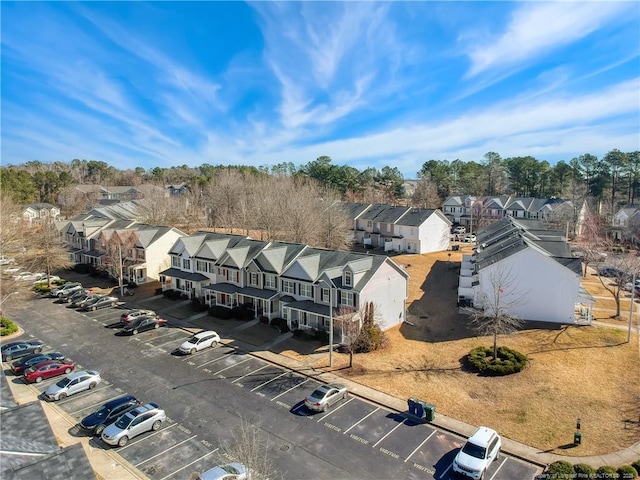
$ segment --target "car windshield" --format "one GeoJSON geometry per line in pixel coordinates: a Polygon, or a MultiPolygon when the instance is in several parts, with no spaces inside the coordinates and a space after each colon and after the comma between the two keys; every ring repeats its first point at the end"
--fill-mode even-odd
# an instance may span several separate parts
{"type": "Polygon", "coordinates": [[[126,429],[131,422],[135,417],[131,414],[129,413],[120,417],[115,423],[116,426],[121,429],[126,429]]]}
{"type": "Polygon", "coordinates": [[[228,473],[231,474],[235,474],[237,475],[241,473],[240,471],[235,468],[231,465],[228,464],[226,465],[219,466],[228,473]]]}
{"type": "Polygon", "coordinates": [[[318,399],[323,399],[326,395],[329,390],[329,388],[324,386],[318,388],[312,393],[311,397],[318,399]]]}
{"type": "Polygon", "coordinates": [[[103,406],[96,410],[93,414],[95,416],[99,418],[106,418],[108,415],[110,411],[107,407],[103,405],[103,406]]]}
{"type": "Polygon", "coordinates": [[[194,344],[198,342],[199,338],[196,336],[192,336],[185,342],[188,343],[194,344]]]}
{"type": "Polygon", "coordinates": [[[30,373],[35,372],[36,368],[36,366],[32,366],[26,370],[26,373],[30,373]]]}
{"type": "Polygon", "coordinates": [[[480,459],[484,459],[486,451],[484,447],[479,446],[469,442],[467,442],[461,451],[466,454],[480,459]]]}
{"type": "Polygon", "coordinates": [[[56,386],[60,388],[63,388],[67,386],[70,381],[68,378],[64,378],[56,383],[56,386]]]}

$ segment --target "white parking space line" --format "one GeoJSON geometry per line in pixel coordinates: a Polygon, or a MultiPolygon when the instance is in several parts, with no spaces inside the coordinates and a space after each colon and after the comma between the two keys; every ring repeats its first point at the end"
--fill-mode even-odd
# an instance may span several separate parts
{"type": "Polygon", "coordinates": [[[375,443],[372,447],[373,448],[374,448],[380,443],[388,436],[392,433],[398,428],[402,425],[404,424],[407,419],[406,418],[401,422],[399,423],[386,434],[375,443]]]}
{"type": "Polygon", "coordinates": [[[195,435],[182,441],[157,454],[139,463],[134,465],[137,469],[138,466],[143,464],[159,456],[164,454],[188,441],[192,440],[192,439],[197,437],[197,435],[195,435]]]}
{"type": "Polygon", "coordinates": [[[439,478],[442,479],[446,477],[446,475],[448,472],[452,467],[452,463],[450,463],[447,467],[442,473],[439,478]]]}
{"type": "Polygon", "coordinates": [[[95,409],[98,405],[102,405],[106,403],[121,397],[123,395],[121,394],[116,396],[100,402],[81,409],[69,413],[72,415],[91,409],[95,409]]]}
{"type": "MultiPolygon", "coordinates": [[[[164,347],[164,346],[172,344],[178,341],[180,341],[180,339],[171,339],[170,341],[163,343],[159,345],[153,345],[149,343],[147,345],[151,347],[160,348],[164,347]]],[[[180,346],[176,346],[176,350],[178,347],[180,346]]]]}
{"type": "MultiPolygon", "coordinates": [[[[226,358],[226,354],[222,356],[212,360],[206,362],[196,367],[198,368],[202,367],[211,363],[213,363],[226,358]]],[[[200,351],[194,355],[188,355],[183,361],[191,360],[193,358],[197,355],[199,355],[200,351]]],[[[206,352],[206,350],[202,352],[206,352]]],[[[219,348],[221,347],[216,347],[219,348]]]]}
{"type": "Polygon", "coordinates": [[[111,387],[111,385],[104,385],[103,387],[99,387],[92,389],[88,389],[84,391],[74,395],[68,396],[65,399],[56,401],[55,403],[59,405],[62,405],[71,401],[78,398],[81,398],[90,394],[94,392],[100,391],[111,387]]]}
{"type": "Polygon", "coordinates": [[[434,429],[431,434],[413,450],[407,457],[404,461],[405,462],[407,462],[416,452],[417,451],[432,437],[436,432],[434,429]]]}
{"type": "Polygon", "coordinates": [[[285,375],[290,372],[288,372],[284,371],[283,373],[257,386],[251,390],[250,391],[252,392],[273,381],[285,375]]]}
{"type": "Polygon", "coordinates": [[[507,457],[505,457],[489,480],[493,480],[496,476],[502,467],[506,462],[507,461],[507,457]]]}
{"type": "Polygon", "coordinates": [[[195,460],[164,477],[159,480],[165,480],[170,477],[187,468],[195,463],[216,452],[220,449],[218,448],[215,449],[203,455],[195,460]]]}
{"type": "Polygon", "coordinates": [[[211,374],[216,375],[218,374],[234,367],[241,364],[246,362],[250,360],[251,358],[252,357],[245,359],[238,362],[234,364],[224,368],[211,374]]]}
{"type": "Polygon", "coordinates": [[[268,367],[270,365],[265,365],[244,375],[232,381],[231,383],[234,383],[239,381],[248,376],[256,373],[263,369],[268,367]]]}
{"type": "Polygon", "coordinates": [[[119,447],[121,448],[117,451],[119,452],[129,447],[137,444],[143,441],[169,429],[177,425],[178,425],[178,423],[174,423],[149,435],[144,435],[136,441],[127,443],[128,444],[123,447],[119,447]]]}
{"type": "Polygon", "coordinates": [[[275,400],[281,396],[297,388],[305,383],[309,380],[311,379],[307,378],[302,382],[276,396],[271,399],[270,401],[274,401],[275,400]]]}
{"type": "MultiPolygon", "coordinates": [[[[161,339],[168,336],[174,336],[174,335],[179,332],[171,331],[167,331],[166,333],[157,335],[158,336],[154,336],[152,340],[161,339]]],[[[170,341],[173,342],[179,340],[179,338],[175,338],[170,341]]],[[[149,346],[153,346],[154,345],[148,344],[149,346]]]]}
{"type": "Polygon", "coordinates": [[[353,397],[347,398],[349,399],[338,406],[334,408],[332,408],[323,416],[316,421],[318,422],[322,421],[325,418],[338,410],[353,400],[353,397]]]}
{"type": "Polygon", "coordinates": [[[355,423],[350,427],[343,432],[343,434],[345,434],[360,423],[373,414],[377,412],[377,411],[381,409],[378,406],[377,408],[368,414],[363,417],[355,423]]]}

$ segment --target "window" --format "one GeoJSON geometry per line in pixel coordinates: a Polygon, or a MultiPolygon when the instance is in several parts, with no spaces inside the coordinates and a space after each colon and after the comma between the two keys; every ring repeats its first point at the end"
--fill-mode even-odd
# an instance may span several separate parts
{"type": "Polygon", "coordinates": [[[172,267],[180,267],[180,258],[176,256],[172,256],[172,267]]]}
{"type": "Polygon", "coordinates": [[[183,259],[183,269],[188,270],[192,269],[191,268],[191,263],[190,259],[183,259]]]}
{"type": "Polygon", "coordinates": [[[199,260],[196,260],[196,271],[206,272],[207,270],[207,262],[199,260]]]}
{"type": "Polygon", "coordinates": [[[235,270],[230,270],[229,273],[229,280],[235,283],[238,283],[239,281],[239,271],[235,270]]]}
{"type": "Polygon", "coordinates": [[[308,284],[305,284],[301,283],[299,289],[300,287],[300,295],[305,297],[312,298],[313,296],[313,290],[312,285],[308,284]]]}
{"type": "Polygon", "coordinates": [[[272,289],[277,289],[276,278],[276,276],[272,274],[265,274],[264,285],[265,288],[272,289]]]}
{"type": "Polygon", "coordinates": [[[352,286],[352,272],[349,271],[345,271],[344,274],[344,282],[345,286],[352,286]]]}
{"type": "Polygon", "coordinates": [[[355,306],[354,299],[355,297],[353,292],[340,292],[340,301],[341,305],[351,306],[355,306]]]}
{"type": "Polygon", "coordinates": [[[284,293],[291,294],[295,294],[295,285],[293,281],[287,280],[282,280],[282,290],[284,293]]]}
{"type": "Polygon", "coordinates": [[[367,221],[367,226],[368,228],[372,228],[373,226],[373,222],[371,221],[367,221]]]}
{"type": "Polygon", "coordinates": [[[257,286],[259,286],[259,277],[258,273],[254,272],[250,272],[249,279],[250,285],[257,286]]]}
{"type": "Polygon", "coordinates": [[[330,301],[330,289],[326,288],[323,288],[321,292],[321,301],[325,303],[329,303],[330,301]]]}

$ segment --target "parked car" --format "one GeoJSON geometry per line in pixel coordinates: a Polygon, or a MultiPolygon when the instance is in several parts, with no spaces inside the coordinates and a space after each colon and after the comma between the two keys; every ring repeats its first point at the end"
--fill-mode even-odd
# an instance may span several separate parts
{"type": "Polygon", "coordinates": [[[200,350],[218,345],[220,341],[220,336],[214,331],[203,331],[194,335],[179,346],[179,351],[184,354],[192,354],[200,350]]]}
{"type": "Polygon", "coordinates": [[[102,294],[92,294],[90,293],[85,297],[73,302],[71,307],[78,308],[82,308],[89,303],[95,301],[100,298],[106,296],[102,294]]]}
{"type": "Polygon", "coordinates": [[[92,389],[96,386],[101,383],[102,379],[97,371],[79,371],[71,374],[52,385],[47,388],[44,393],[45,398],[51,401],[61,400],[69,396],[85,390],[92,389]]]}
{"type": "Polygon", "coordinates": [[[22,375],[26,369],[32,366],[42,362],[50,360],[54,360],[61,361],[65,359],[64,355],[58,352],[52,352],[50,353],[35,353],[27,355],[13,362],[11,366],[11,369],[14,375],[22,375]]]}
{"type": "Polygon", "coordinates": [[[476,430],[459,451],[454,459],[452,467],[456,473],[475,479],[483,479],[487,470],[491,463],[497,459],[501,448],[501,440],[498,434],[490,428],[481,426],[476,430]]]}
{"type": "Polygon", "coordinates": [[[122,447],[127,444],[129,440],[147,431],[156,431],[160,429],[162,422],[166,420],[166,414],[156,403],[148,403],[137,408],[119,417],[116,422],[108,426],[102,433],[101,437],[104,442],[113,446],[117,445],[122,447]]]}
{"type": "Polygon", "coordinates": [[[456,234],[465,234],[466,232],[466,227],[462,226],[458,226],[453,229],[453,233],[456,234]]]}
{"type": "Polygon", "coordinates": [[[467,234],[464,238],[464,242],[469,243],[475,243],[476,241],[476,235],[472,234],[467,234]]]}
{"type": "Polygon", "coordinates": [[[139,332],[158,328],[164,325],[166,321],[156,316],[154,317],[139,317],[135,320],[130,323],[125,325],[121,330],[121,332],[126,334],[137,335],[139,332]]]}
{"type": "Polygon", "coordinates": [[[122,323],[128,323],[140,317],[152,316],[156,316],[156,312],[152,310],[142,309],[135,309],[127,312],[122,313],[120,319],[122,323]]]}
{"type": "Polygon", "coordinates": [[[347,397],[347,389],[344,385],[338,384],[324,384],[315,389],[313,393],[305,398],[304,403],[309,410],[321,412],[325,411],[330,406],[334,404],[338,401],[347,397]]]}
{"type": "Polygon", "coordinates": [[[112,400],[104,404],[95,411],[81,420],[80,425],[84,430],[91,432],[96,435],[101,435],[105,428],[113,423],[122,415],[138,407],[141,403],[133,396],[128,395],[112,400]]]}
{"type": "Polygon", "coordinates": [[[24,378],[29,383],[40,383],[42,380],[65,374],[71,373],[75,368],[75,363],[68,361],[49,360],[33,365],[24,371],[24,378]]]}
{"type": "Polygon", "coordinates": [[[118,298],[113,296],[102,296],[102,297],[97,299],[97,300],[86,303],[82,308],[88,311],[94,311],[98,309],[109,307],[113,307],[118,303],[118,298]]]}
{"type": "Polygon", "coordinates": [[[16,274],[23,268],[20,266],[10,266],[2,269],[2,274],[7,275],[12,274],[16,274]]]}
{"type": "Polygon", "coordinates": [[[90,294],[85,290],[81,289],[76,291],[68,292],[63,293],[59,298],[60,303],[71,303],[82,300],[90,294]]]}
{"type": "Polygon", "coordinates": [[[81,284],[77,282],[69,282],[51,290],[49,294],[52,297],[59,297],[63,295],[63,294],[67,294],[71,292],[82,290],[83,288],[81,284]]]}
{"type": "Polygon", "coordinates": [[[48,278],[46,274],[41,274],[39,277],[33,280],[33,284],[46,283],[47,281],[52,282],[59,281],[60,277],[56,275],[50,275],[48,278]]]}
{"type": "Polygon", "coordinates": [[[598,275],[603,277],[612,278],[619,278],[629,276],[623,270],[613,267],[600,267],[598,270],[598,275]]]}
{"type": "Polygon", "coordinates": [[[36,273],[30,272],[26,271],[28,272],[22,272],[18,274],[13,276],[13,279],[17,281],[33,281],[37,280],[42,277],[43,273],[36,273]]]}
{"type": "Polygon", "coordinates": [[[235,462],[217,466],[201,474],[197,478],[197,480],[249,480],[251,477],[248,469],[245,465],[235,462]]]}
{"type": "Polygon", "coordinates": [[[14,263],[15,260],[12,258],[8,257],[4,255],[0,255],[0,265],[6,265],[14,263]]]}
{"type": "Polygon", "coordinates": [[[44,345],[41,341],[34,340],[30,341],[16,341],[8,343],[2,346],[0,350],[2,359],[3,362],[26,356],[27,355],[35,353],[40,353],[43,349],[44,345]]]}

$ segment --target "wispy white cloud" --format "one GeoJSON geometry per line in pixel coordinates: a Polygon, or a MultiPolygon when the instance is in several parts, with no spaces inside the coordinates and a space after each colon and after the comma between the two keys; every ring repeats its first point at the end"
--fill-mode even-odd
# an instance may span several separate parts
{"type": "Polygon", "coordinates": [[[487,71],[520,68],[527,65],[530,60],[572,43],[587,36],[610,22],[612,18],[624,12],[633,12],[633,2],[522,2],[514,12],[508,24],[502,32],[488,38],[473,38],[468,53],[471,65],[467,75],[472,77],[487,71]]]}

